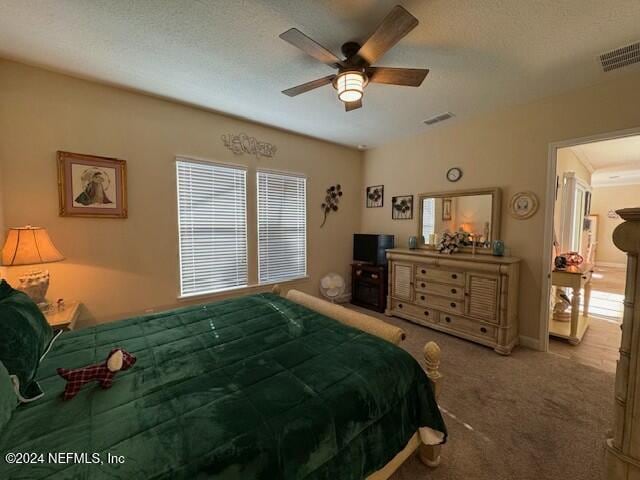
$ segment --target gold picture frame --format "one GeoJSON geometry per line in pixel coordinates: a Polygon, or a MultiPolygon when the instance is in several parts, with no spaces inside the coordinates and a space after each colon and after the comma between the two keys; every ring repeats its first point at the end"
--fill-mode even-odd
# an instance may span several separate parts
{"type": "Polygon", "coordinates": [[[59,216],[71,217],[120,218],[128,218],[126,176],[126,161],[121,159],[61,151],[57,151],[58,192],[59,196],[59,216]]]}

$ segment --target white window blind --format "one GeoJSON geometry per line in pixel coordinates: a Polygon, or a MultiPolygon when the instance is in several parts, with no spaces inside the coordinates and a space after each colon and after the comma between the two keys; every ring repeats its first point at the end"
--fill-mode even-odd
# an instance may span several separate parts
{"type": "Polygon", "coordinates": [[[259,283],[267,283],[306,276],[306,178],[297,175],[262,171],[257,171],[258,222],[258,273],[259,283]]]}
{"type": "Polygon", "coordinates": [[[246,171],[240,167],[225,166],[182,159],[177,159],[178,210],[181,295],[185,296],[208,293],[247,285],[246,176],[246,171]]]}

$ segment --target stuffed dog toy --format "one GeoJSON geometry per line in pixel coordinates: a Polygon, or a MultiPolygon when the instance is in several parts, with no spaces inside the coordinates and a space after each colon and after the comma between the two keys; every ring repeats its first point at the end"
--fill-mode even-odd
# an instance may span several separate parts
{"type": "Polygon", "coordinates": [[[90,381],[97,380],[103,390],[111,387],[115,376],[117,372],[129,369],[136,361],[136,357],[124,350],[116,348],[111,351],[104,363],[89,366],[77,369],[70,369],[58,368],[57,373],[67,381],[66,387],[63,394],[64,400],[68,400],[74,397],[79,391],[82,386],[90,381]]]}

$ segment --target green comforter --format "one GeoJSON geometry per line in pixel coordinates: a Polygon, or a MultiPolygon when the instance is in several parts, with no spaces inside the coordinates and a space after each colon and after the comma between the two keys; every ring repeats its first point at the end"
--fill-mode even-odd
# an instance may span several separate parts
{"type": "Polygon", "coordinates": [[[384,465],[400,451],[420,426],[446,431],[427,378],[418,363],[402,349],[274,295],[262,294],[127,319],[62,335],[39,367],[38,379],[46,395],[36,402],[18,407],[4,432],[0,432],[0,478],[103,479],[213,478],[226,479],[361,479],[384,465]],[[60,397],[65,382],[54,372],[57,367],[75,368],[104,361],[111,348],[118,346],[138,356],[135,366],[117,375],[112,389],[103,391],[97,384],[86,385],[74,399],[64,402],[60,397]],[[31,465],[6,463],[6,453],[31,453],[31,465]]]}

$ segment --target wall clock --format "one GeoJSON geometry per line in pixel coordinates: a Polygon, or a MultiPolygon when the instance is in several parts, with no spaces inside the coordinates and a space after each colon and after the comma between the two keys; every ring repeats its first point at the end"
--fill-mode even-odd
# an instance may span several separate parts
{"type": "Polygon", "coordinates": [[[446,177],[450,182],[454,182],[459,181],[463,174],[461,169],[457,167],[453,167],[448,170],[446,174],[446,177]]]}

